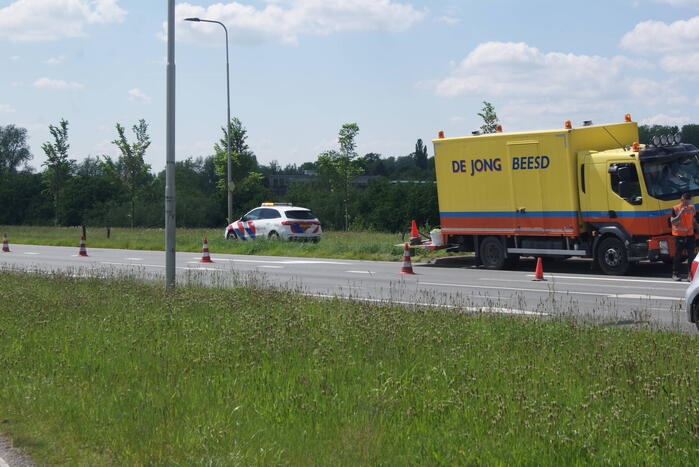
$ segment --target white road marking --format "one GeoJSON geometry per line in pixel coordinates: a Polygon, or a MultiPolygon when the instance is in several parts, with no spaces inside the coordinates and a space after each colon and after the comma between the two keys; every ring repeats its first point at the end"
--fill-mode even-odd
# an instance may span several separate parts
{"type": "Polygon", "coordinates": [[[346,265],[351,264],[346,262],[323,261],[309,260],[259,260],[237,259],[218,259],[218,261],[242,262],[247,263],[259,263],[282,264],[317,264],[321,265],[325,264],[342,265],[346,265]]]}
{"type": "Polygon", "coordinates": [[[144,259],[140,258],[124,258],[126,260],[137,261],[141,261],[144,259]]]}
{"type": "Polygon", "coordinates": [[[284,269],[284,267],[283,266],[269,265],[262,265],[257,267],[261,268],[278,269],[284,269]]]}
{"type": "Polygon", "coordinates": [[[439,308],[456,309],[474,312],[488,312],[500,314],[508,314],[534,316],[548,316],[549,313],[496,307],[464,307],[452,305],[405,301],[398,301],[383,299],[377,299],[358,297],[324,294],[304,293],[303,296],[318,298],[337,298],[375,303],[381,303],[407,305],[421,306],[433,308],[439,308]]]}
{"type": "Polygon", "coordinates": [[[662,300],[670,300],[681,301],[685,299],[683,298],[674,297],[660,296],[650,295],[634,294],[620,294],[615,296],[619,298],[639,299],[662,300]]]}
{"type": "Polygon", "coordinates": [[[41,253],[35,252],[24,252],[25,255],[38,255],[41,253]]]}
{"type": "MultiPolygon", "coordinates": [[[[151,264],[136,264],[130,263],[108,262],[100,262],[100,264],[111,265],[128,266],[149,267],[162,268],[167,267],[163,265],[151,264]]],[[[200,266],[202,267],[176,267],[176,269],[187,270],[191,271],[195,270],[208,271],[222,271],[225,269],[219,268],[210,267],[206,267],[200,266]]]]}
{"type": "MultiPolygon", "coordinates": [[[[630,285],[608,284],[590,284],[589,287],[607,288],[622,289],[648,289],[648,285],[642,285],[634,286],[630,285]]],[[[512,283],[516,282],[523,283],[531,283],[531,280],[502,279],[483,278],[479,278],[479,280],[493,282],[501,282],[512,283]]],[[[555,278],[550,277],[546,280],[549,280],[556,285],[578,286],[583,285],[578,283],[570,282],[564,282],[556,281],[555,278]]]]}
{"type": "Polygon", "coordinates": [[[366,271],[354,270],[350,270],[348,271],[344,271],[347,273],[364,274],[372,274],[375,272],[371,271],[366,271]]]}
{"type": "MultiPolygon", "coordinates": [[[[587,295],[611,298],[635,298],[635,295],[627,294],[626,296],[618,294],[601,293],[593,292],[570,291],[564,290],[558,291],[546,289],[503,287],[488,286],[461,284],[443,283],[419,282],[419,285],[427,285],[444,286],[479,289],[490,289],[508,291],[512,291],[535,292],[547,294],[553,293],[560,295],[587,295]]],[[[670,297],[661,299],[674,300],[682,300],[681,298],[670,297]]],[[[651,295],[638,295],[642,298],[647,298],[651,295]]],[[[660,300],[660,298],[655,298],[656,300],[660,300]]]]}
{"type": "Polygon", "coordinates": [[[576,292],[560,291],[558,292],[547,289],[521,288],[488,286],[474,285],[463,284],[443,283],[419,282],[419,285],[426,285],[445,286],[480,289],[490,289],[508,291],[513,291],[536,292],[549,294],[550,293],[565,293],[587,295],[607,296],[610,294],[604,294],[588,292],[576,292]]]}
{"type": "Polygon", "coordinates": [[[351,264],[345,262],[323,261],[301,260],[289,260],[285,261],[282,261],[282,264],[325,264],[342,265],[346,265],[351,264]]]}
{"type": "MultiPolygon", "coordinates": [[[[674,281],[669,280],[657,280],[637,279],[617,278],[599,277],[577,276],[560,275],[560,276],[545,274],[545,278],[554,279],[558,278],[563,279],[594,280],[601,281],[638,282],[641,283],[658,283],[668,285],[682,285],[682,283],[674,281]]],[[[533,273],[526,276],[529,277],[534,277],[533,273]]]]}
{"type": "MultiPolygon", "coordinates": [[[[137,264],[129,263],[113,262],[108,262],[104,261],[99,264],[112,265],[132,266],[151,267],[163,268],[167,267],[165,265],[151,264],[137,264]]],[[[184,268],[179,268],[182,269],[186,269],[184,268]]]]}

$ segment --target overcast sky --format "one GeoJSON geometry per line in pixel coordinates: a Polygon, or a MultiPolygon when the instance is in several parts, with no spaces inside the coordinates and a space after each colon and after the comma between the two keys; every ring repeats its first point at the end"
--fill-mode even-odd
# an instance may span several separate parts
{"type": "MultiPolygon", "coordinates": [[[[538,1],[316,0],[248,0],[212,2],[194,0],[177,4],[177,159],[210,155],[226,119],[224,34],[220,26],[178,21],[193,15],[226,23],[230,31],[232,115],[239,117],[248,130],[249,142],[261,163],[277,160],[281,165],[314,160],[319,152],[335,147],[339,127],[346,122],[359,123],[359,153],[377,152],[389,157],[412,153],[417,137],[429,142],[442,129],[449,136],[467,135],[481,124],[477,115],[483,100],[492,101],[506,131],[558,128],[568,119],[579,125],[584,119],[600,123],[621,121],[628,111],[638,122],[680,124],[699,121],[699,0],[590,0],[583,2],[538,1]]],[[[36,168],[45,160],[40,144],[49,139],[48,125],[64,118],[70,122],[70,141],[73,159],[104,154],[114,155],[115,122],[130,128],[140,117],[148,121],[153,142],[146,159],[157,172],[165,166],[165,43],[167,0],[0,0],[0,125],[13,123],[28,129],[36,168]]]]}

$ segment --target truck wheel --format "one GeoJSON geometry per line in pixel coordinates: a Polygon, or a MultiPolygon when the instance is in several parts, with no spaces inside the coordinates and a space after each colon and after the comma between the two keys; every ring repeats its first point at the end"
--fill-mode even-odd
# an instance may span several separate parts
{"type": "Polygon", "coordinates": [[[605,274],[612,275],[623,275],[627,273],[629,266],[627,251],[623,242],[615,237],[611,236],[602,240],[597,249],[597,259],[601,269],[605,274]]]}
{"type": "Polygon", "coordinates": [[[488,269],[502,269],[505,264],[506,258],[506,251],[501,241],[496,237],[491,236],[484,238],[480,245],[479,254],[480,258],[484,266],[488,269]]]}

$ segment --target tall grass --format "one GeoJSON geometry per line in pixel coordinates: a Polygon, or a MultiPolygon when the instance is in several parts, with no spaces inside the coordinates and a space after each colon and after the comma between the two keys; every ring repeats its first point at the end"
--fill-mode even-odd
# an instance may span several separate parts
{"type": "MultiPolygon", "coordinates": [[[[402,259],[402,248],[394,246],[407,240],[399,234],[368,232],[346,232],[330,231],[324,232],[320,243],[287,242],[263,239],[252,241],[224,240],[223,229],[177,229],[177,251],[201,252],[203,238],[208,237],[210,251],[217,253],[248,254],[370,260],[385,260],[396,261],[402,259]]],[[[164,229],[146,229],[112,228],[108,237],[106,228],[90,228],[87,232],[87,247],[145,250],[164,250],[164,229]]],[[[11,243],[58,246],[78,246],[82,228],[75,227],[0,226],[0,233],[7,233],[11,243]]],[[[427,253],[417,250],[414,260],[419,261],[443,255],[443,251],[427,253]]]]}
{"type": "Polygon", "coordinates": [[[291,292],[245,287],[223,290],[183,287],[168,295],[161,287],[125,279],[78,279],[62,276],[40,277],[5,270],[0,291],[0,427],[41,463],[79,465],[214,465],[285,464],[297,465],[516,464],[561,464],[686,465],[695,463],[699,452],[699,340],[695,336],[583,326],[559,320],[544,320],[436,311],[410,312],[392,306],[340,301],[315,301],[291,292]]]}

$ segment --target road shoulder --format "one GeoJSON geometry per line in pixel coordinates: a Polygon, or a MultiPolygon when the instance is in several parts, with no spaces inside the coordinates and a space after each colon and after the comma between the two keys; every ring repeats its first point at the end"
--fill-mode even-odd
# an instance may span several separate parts
{"type": "Polygon", "coordinates": [[[28,456],[12,445],[12,444],[8,439],[1,435],[0,436],[0,467],[33,467],[36,465],[30,460],[28,456]]]}

